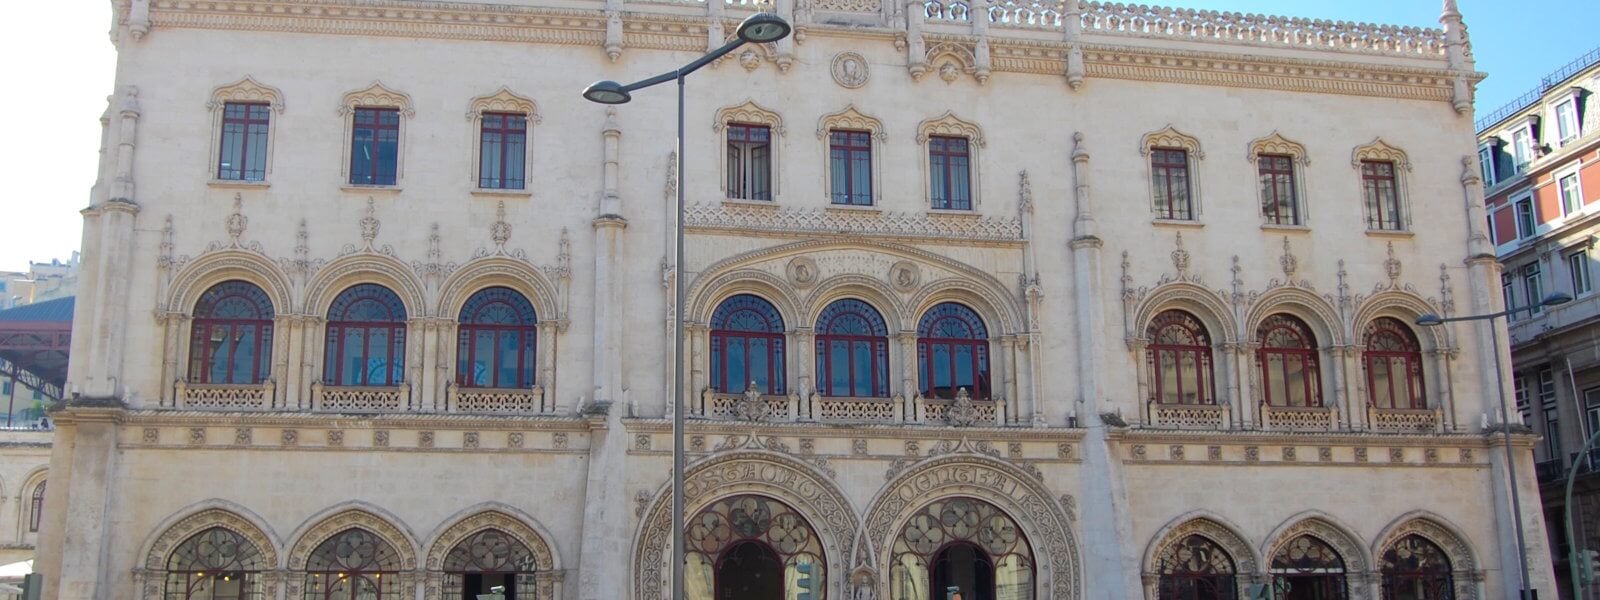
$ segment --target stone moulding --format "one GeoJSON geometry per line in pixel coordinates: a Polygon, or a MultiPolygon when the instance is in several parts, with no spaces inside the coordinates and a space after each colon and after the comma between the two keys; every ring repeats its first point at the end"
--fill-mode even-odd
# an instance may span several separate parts
{"type": "Polygon", "coordinates": [[[831,211],[823,208],[763,207],[748,207],[740,205],[700,204],[688,207],[685,223],[687,229],[767,232],[781,234],[819,234],[918,239],[1016,243],[1024,243],[1021,219],[985,216],[976,218],[968,217],[868,211],[831,211]]]}

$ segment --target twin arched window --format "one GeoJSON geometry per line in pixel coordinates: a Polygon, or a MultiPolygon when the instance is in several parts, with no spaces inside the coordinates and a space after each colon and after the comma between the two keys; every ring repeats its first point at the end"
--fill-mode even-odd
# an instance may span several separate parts
{"type": "Polygon", "coordinates": [[[463,306],[459,319],[456,384],[465,387],[504,388],[531,388],[536,378],[537,318],[531,302],[521,294],[506,287],[489,287],[474,293],[463,306]]]}
{"type": "Polygon", "coordinates": [[[781,315],[771,303],[757,296],[741,294],[726,299],[714,312],[711,321],[711,384],[714,389],[726,393],[741,393],[749,383],[762,393],[772,395],[785,394],[784,347],[784,325],[781,315]]]}
{"type": "Polygon", "coordinates": [[[364,283],[347,288],[336,297],[328,313],[324,378],[325,385],[397,387],[403,381],[406,345],[405,333],[406,310],[399,297],[390,290],[378,284],[364,283]]]}
{"type": "Polygon", "coordinates": [[[1194,315],[1178,310],[1168,310],[1157,315],[1146,330],[1149,341],[1147,359],[1152,375],[1152,393],[1157,403],[1170,405],[1189,404],[1209,405],[1215,403],[1211,340],[1206,328],[1194,315]]]}
{"type": "Polygon", "coordinates": [[[1373,407],[1383,409],[1427,409],[1422,376],[1420,344],[1411,329],[1396,319],[1383,317],[1369,323],[1364,334],[1364,362],[1370,399],[1373,407]]]}
{"type": "Polygon", "coordinates": [[[271,350],[275,312],[271,301],[261,288],[248,282],[235,280],[214,285],[202,294],[194,310],[189,353],[189,377],[192,382],[208,384],[260,384],[271,376],[271,350]]]}
{"type": "Polygon", "coordinates": [[[871,397],[885,397],[889,396],[888,375],[888,330],[882,315],[869,304],[857,299],[842,299],[829,304],[818,317],[815,329],[816,337],[817,389],[823,396],[871,397]]]}
{"type": "Polygon", "coordinates": [[[1262,374],[1263,400],[1266,405],[1278,407],[1319,407],[1323,405],[1320,390],[1319,364],[1316,338],[1304,321],[1286,314],[1275,314],[1264,320],[1257,329],[1257,339],[1260,345],[1258,360],[1262,374]]]}

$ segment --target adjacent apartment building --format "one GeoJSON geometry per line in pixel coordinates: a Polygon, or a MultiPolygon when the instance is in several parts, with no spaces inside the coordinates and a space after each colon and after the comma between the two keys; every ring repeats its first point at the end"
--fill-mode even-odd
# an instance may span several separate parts
{"type": "Polygon", "coordinates": [[[1293,598],[1498,599],[1555,587],[1545,538],[1515,531],[1543,532],[1529,434],[1510,439],[1519,479],[1508,479],[1503,440],[1480,417],[1498,406],[1490,327],[1480,322],[1417,327],[1419,316],[1483,314],[1502,308],[1473,140],[1472,91],[1480,77],[1456,2],[1444,1],[1438,27],[1390,26],[1098,2],[559,0],[116,0],[113,33],[119,56],[85,236],[66,402],[58,412],[38,560],[46,600],[471,600],[499,587],[509,600],[662,600],[670,594],[671,410],[687,410],[688,599],[795,600],[802,566],[823,581],[823,600],[942,600],[953,585],[969,600],[1236,599],[1270,584],[1293,598]],[[687,80],[686,156],[678,156],[672,88],[635,91],[633,103],[607,108],[579,97],[593,80],[632,81],[674,69],[719,46],[760,6],[795,24],[792,38],[743,48],[687,80]],[[675,372],[673,324],[687,326],[686,371],[675,372]],[[675,231],[673,197],[687,195],[686,227],[675,231]]]}
{"type": "Polygon", "coordinates": [[[1538,87],[1502,108],[1479,119],[1479,163],[1485,184],[1490,226],[1503,271],[1500,280],[1506,305],[1529,305],[1552,293],[1570,294],[1575,300],[1567,305],[1533,309],[1510,316],[1509,330],[1515,375],[1513,387],[1516,406],[1526,424],[1543,438],[1534,450],[1559,578],[1565,580],[1568,545],[1575,541],[1581,549],[1600,549],[1600,468],[1600,462],[1577,457],[1586,440],[1600,430],[1600,296],[1597,287],[1600,229],[1600,51],[1599,47],[1542,79],[1538,87]],[[1579,474],[1574,494],[1575,540],[1567,540],[1563,527],[1565,475],[1576,460],[1579,474]]]}

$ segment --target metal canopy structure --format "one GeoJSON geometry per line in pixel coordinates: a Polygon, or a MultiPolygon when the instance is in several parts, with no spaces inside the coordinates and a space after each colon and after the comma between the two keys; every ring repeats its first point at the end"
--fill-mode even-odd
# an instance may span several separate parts
{"type": "Polygon", "coordinates": [[[67,297],[17,307],[0,311],[0,375],[9,376],[55,400],[61,399],[66,377],[75,297],[67,297]]]}

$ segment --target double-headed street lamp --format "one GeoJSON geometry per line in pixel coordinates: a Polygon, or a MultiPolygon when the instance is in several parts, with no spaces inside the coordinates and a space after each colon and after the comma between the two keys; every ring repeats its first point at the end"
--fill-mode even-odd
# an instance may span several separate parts
{"type": "MultiPolygon", "coordinates": [[[[1504,392],[1505,383],[1500,348],[1498,324],[1491,322],[1489,328],[1491,332],[1499,408],[1504,439],[1505,463],[1509,482],[1511,518],[1514,525],[1517,544],[1517,553],[1520,562],[1521,598],[1529,598],[1530,584],[1529,565],[1526,546],[1512,443],[1509,410],[1504,392]]],[[[1421,315],[1414,323],[1421,326],[1438,326],[1450,322],[1492,320],[1542,307],[1559,305],[1571,302],[1573,296],[1563,293],[1555,293],[1545,297],[1539,303],[1510,308],[1495,313],[1447,318],[1432,314],[1421,315]]]]}
{"type": "Polygon", "coordinates": [[[684,443],[685,413],[684,381],[686,302],[686,288],[683,283],[685,259],[685,175],[687,160],[685,149],[685,78],[690,74],[747,43],[771,43],[787,37],[792,31],[791,25],[777,14],[757,13],[746,18],[738,27],[735,39],[675,70],[633,83],[625,85],[609,80],[594,82],[583,91],[583,98],[597,103],[611,105],[627,103],[632,99],[631,92],[673,80],[677,81],[677,136],[678,150],[675,242],[674,313],[675,361],[674,365],[672,517],[673,539],[672,566],[672,599],[684,599],[685,544],[684,481],[686,463],[684,443]]]}

